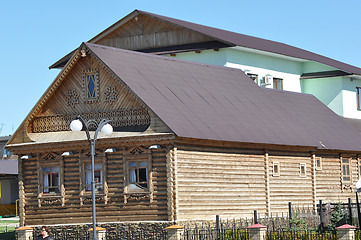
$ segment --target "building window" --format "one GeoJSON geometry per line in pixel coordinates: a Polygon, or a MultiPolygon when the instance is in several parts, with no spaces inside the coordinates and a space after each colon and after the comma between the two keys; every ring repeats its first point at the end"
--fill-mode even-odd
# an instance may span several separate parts
{"type": "Polygon", "coordinates": [[[278,89],[283,90],[283,79],[279,78],[273,78],[273,87],[274,89],[278,89]]]}
{"type": "Polygon", "coordinates": [[[300,163],[300,176],[302,177],[306,177],[306,164],[304,163],[300,163]]]}
{"type": "Polygon", "coordinates": [[[60,168],[58,167],[43,167],[42,170],[42,175],[43,185],[42,183],[43,188],[42,192],[45,193],[59,193],[60,191],[60,168]]]}
{"type": "Polygon", "coordinates": [[[280,166],[279,162],[274,162],[273,165],[273,176],[280,176],[280,166]]]}
{"type": "Polygon", "coordinates": [[[343,157],[342,162],[342,177],[343,181],[350,181],[350,159],[344,159],[343,157]]]}
{"type": "Polygon", "coordinates": [[[316,157],[316,167],[315,165],[316,169],[317,170],[322,170],[322,158],[320,157],[316,157]]]}
{"type": "Polygon", "coordinates": [[[83,97],[86,103],[93,103],[98,101],[100,93],[99,92],[99,76],[98,71],[94,70],[83,71],[83,97]]]}
{"type": "Polygon", "coordinates": [[[128,162],[129,190],[130,191],[141,191],[148,190],[149,186],[149,177],[148,162],[146,161],[130,161],[132,162],[128,162]]]}
{"type": "Polygon", "coordinates": [[[361,87],[356,87],[357,101],[357,109],[360,110],[361,110],[361,102],[360,97],[361,91],[361,87]]]}
{"type": "MultiPolygon", "coordinates": [[[[102,191],[103,189],[103,171],[102,164],[98,163],[94,164],[94,175],[95,187],[95,191],[102,191]]],[[[87,191],[91,191],[92,187],[92,177],[91,164],[86,164],[85,167],[85,190],[87,191]]]]}
{"type": "Polygon", "coordinates": [[[257,74],[247,73],[247,76],[251,78],[257,85],[259,85],[258,76],[257,74]]]}

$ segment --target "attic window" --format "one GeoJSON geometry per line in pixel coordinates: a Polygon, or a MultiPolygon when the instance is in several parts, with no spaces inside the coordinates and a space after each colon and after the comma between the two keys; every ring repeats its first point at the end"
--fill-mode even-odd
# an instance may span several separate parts
{"type": "Polygon", "coordinates": [[[280,166],[279,162],[274,162],[273,165],[273,176],[280,176],[280,166]]]}
{"type": "Polygon", "coordinates": [[[361,101],[360,97],[361,91],[361,87],[356,87],[357,101],[357,110],[361,110],[361,101]]]}
{"type": "Polygon", "coordinates": [[[283,90],[283,79],[279,78],[273,78],[273,87],[274,89],[278,89],[283,90]]]}
{"type": "Polygon", "coordinates": [[[306,177],[306,164],[304,163],[300,163],[300,176],[302,177],[306,177]]]}
{"type": "Polygon", "coordinates": [[[99,99],[99,76],[98,71],[94,70],[83,71],[83,96],[86,103],[93,103],[98,101],[99,99]]]}
{"type": "Polygon", "coordinates": [[[259,84],[258,81],[258,75],[257,74],[247,73],[248,77],[252,79],[257,85],[259,84]]]}

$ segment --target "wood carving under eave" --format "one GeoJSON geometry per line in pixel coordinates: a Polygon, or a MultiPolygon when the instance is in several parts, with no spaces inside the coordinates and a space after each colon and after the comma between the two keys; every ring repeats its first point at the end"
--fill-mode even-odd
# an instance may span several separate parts
{"type": "MultiPolygon", "coordinates": [[[[64,152],[65,149],[68,150],[70,145],[73,150],[78,148],[82,149],[84,148],[89,149],[89,141],[85,139],[78,141],[56,142],[48,143],[20,145],[9,145],[7,148],[11,151],[17,154],[27,154],[30,152],[64,152]]],[[[175,135],[171,133],[154,135],[144,136],[137,136],[116,138],[100,139],[97,140],[97,148],[102,149],[100,148],[108,147],[113,145],[117,145],[126,144],[132,146],[136,146],[140,143],[149,142],[156,142],[159,144],[168,144],[173,142],[175,135]]]]}

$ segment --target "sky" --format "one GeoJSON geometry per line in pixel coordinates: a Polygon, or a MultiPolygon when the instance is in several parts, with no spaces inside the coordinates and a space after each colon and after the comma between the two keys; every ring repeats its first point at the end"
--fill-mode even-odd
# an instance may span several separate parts
{"type": "Polygon", "coordinates": [[[183,20],[288,44],[356,66],[361,68],[361,17],[359,13],[361,8],[361,0],[299,0],[231,0],[225,1],[203,0],[184,0],[180,1],[162,0],[135,0],[131,1],[115,0],[96,1],[92,0],[66,0],[60,1],[38,0],[14,0],[8,1],[2,0],[0,6],[0,101],[3,105],[0,115],[0,136],[5,136],[13,134],[60,71],[56,69],[49,70],[49,66],[117,21],[136,9],[183,20]]]}

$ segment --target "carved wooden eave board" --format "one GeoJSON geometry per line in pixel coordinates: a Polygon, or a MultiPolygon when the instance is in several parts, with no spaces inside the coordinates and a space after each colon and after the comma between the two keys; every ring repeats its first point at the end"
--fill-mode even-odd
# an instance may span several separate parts
{"type": "MultiPolygon", "coordinates": [[[[55,142],[77,141],[86,139],[84,133],[76,133],[70,131],[70,122],[79,115],[86,120],[95,120],[98,122],[104,118],[111,120],[114,131],[110,138],[132,137],[139,136],[153,136],[171,133],[170,129],[154,113],[134,92],[95,55],[90,53],[86,45],[82,44],[65,67],[59,74],[28,115],[8,143],[8,147],[24,144],[41,144],[55,142]]],[[[105,138],[100,133],[99,138],[105,138]]]]}

